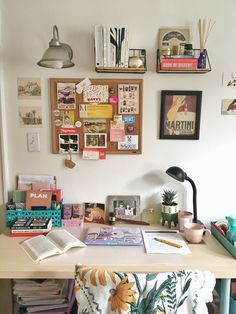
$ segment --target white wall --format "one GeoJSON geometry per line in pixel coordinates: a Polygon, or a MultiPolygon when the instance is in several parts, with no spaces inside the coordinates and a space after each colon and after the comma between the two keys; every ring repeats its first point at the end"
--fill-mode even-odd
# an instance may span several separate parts
{"type": "Polygon", "coordinates": [[[176,188],[179,192],[180,208],[192,210],[192,192],[189,184],[176,182],[166,175],[165,171],[169,166],[176,165],[182,167],[195,182],[198,189],[198,204],[199,218],[204,221],[220,218],[236,210],[233,202],[235,190],[236,116],[222,116],[220,112],[221,98],[235,98],[236,90],[222,88],[222,71],[236,71],[235,51],[236,47],[235,32],[235,18],[236,4],[235,0],[222,1],[156,0],[121,0],[117,1],[105,0],[49,0],[34,1],[30,0],[4,0],[2,6],[1,49],[4,71],[4,94],[5,150],[7,154],[5,166],[7,170],[7,190],[15,189],[15,176],[20,173],[53,174],[57,176],[59,188],[63,189],[65,202],[76,202],[91,201],[104,202],[107,195],[116,194],[141,194],[142,208],[150,206],[159,207],[161,201],[160,197],[163,187],[176,188]],[[138,156],[128,155],[108,155],[106,161],[86,161],[77,156],[73,157],[77,165],[73,170],[63,167],[64,156],[51,154],[50,141],[50,118],[49,85],[48,79],[53,77],[94,78],[144,78],[143,139],[143,154],[138,156]],[[158,31],[159,27],[178,26],[188,26],[192,29],[194,46],[198,47],[197,22],[200,17],[215,20],[216,24],[209,38],[207,45],[213,71],[203,75],[186,74],[176,75],[156,74],[156,52],[158,40],[158,31]],[[94,71],[94,54],[93,33],[95,24],[112,25],[124,25],[129,29],[131,48],[146,48],[148,72],[144,75],[126,74],[99,74],[94,71]],[[159,140],[160,100],[160,93],[162,89],[172,90],[202,90],[203,94],[200,133],[200,140],[159,140]],[[70,69],[54,70],[39,67],[35,64],[41,57],[52,36],[52,28],[54,24],[58,26],[61,40],[70,44],[73,48],[75,67],[70,69]],[[20,128],[18,121],[18,106],[23,105],[39,105],[43,108],[43,127],[36,130],[40,135],[41,149],[40,153],[27,153],[26,133],[35,129],[20,128]],[[42,77],[42,101],[17,101],[16,77],[42,77]]]}

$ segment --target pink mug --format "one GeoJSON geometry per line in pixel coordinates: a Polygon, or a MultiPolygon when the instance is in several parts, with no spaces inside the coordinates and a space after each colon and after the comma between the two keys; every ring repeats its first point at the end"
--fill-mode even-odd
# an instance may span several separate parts
{"type": "Polygon", "coordinates": [[[187,241],[191,243],[200,243],[204,237],[208,237],[211,235],[211,231],[210,230],[205,228],[203,224],[199,223],[186,223],[184,226],[184,235],[187,241]]]}

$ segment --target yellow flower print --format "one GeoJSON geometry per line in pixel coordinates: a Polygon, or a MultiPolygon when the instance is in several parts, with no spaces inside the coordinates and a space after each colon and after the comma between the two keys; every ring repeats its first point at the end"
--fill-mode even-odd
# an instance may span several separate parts
{"type": "Polygon", "coordinates": [[[127,311],[129,307],[127,303],[131,303],[136,301],[135,297],[133,296],[136,292],[137,291],[131,290],[132,286],[133,288],[134,282],[128,283],[127,281],[127,277],[124,277],[119,283],[116,287],[115,289],[111,289],[110,292],[111,295],[108,300],[109,301],[111,302],[111,307],[112,311],[117,311],[121,314],[123,310],[124,311],[127,311]]]}
{"type": "Polygon", "coordinates": [[[113,282],[114,283],[116,283],[115,275],[113,272],[95,268],[84,268],[84,269],[82,272],[80,277],[81,281],[85,282],[86,281],[85,276],[89,271],[91,271],[90,276],[90,281],[93,286],[97,286],[98,284],[98,283],[103,286],[106,286],[107,284],[106,277],[106,273],[108,274],[113,282]],[[97,283],[96,274],[98,277],[98,281],[97,283]]]}

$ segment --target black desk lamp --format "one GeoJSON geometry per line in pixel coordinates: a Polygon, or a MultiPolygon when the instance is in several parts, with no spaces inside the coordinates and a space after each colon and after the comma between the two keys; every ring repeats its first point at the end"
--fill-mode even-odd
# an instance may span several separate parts
{"type": "Polygon", "coordinates": [[[189,181],[192,187],[193,191],[193,222],[197,223],[197,200],[196,202],[197,191],[196,186],[193,180],[187,176],[187,175],[181,168],[174,166],[175,167],[171,167],[166,170],[166,173],[173,178],[181,182],[184,182],[185,180],[189,181]]]}

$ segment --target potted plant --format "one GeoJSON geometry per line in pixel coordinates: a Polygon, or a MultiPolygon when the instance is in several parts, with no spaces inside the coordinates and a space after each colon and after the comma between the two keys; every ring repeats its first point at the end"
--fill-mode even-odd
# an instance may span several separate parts
{"type": "Polygon", "coordinates": [[[169,229],[171,226],[172,221],[176,227],[177,224],[178,222],[178,205],[176,201],[177,195],[177,191],[171,190],[164,190],[163,194],[162,195],[162,214],[161,212],[162,218],[162,225],[164,225],[166,221],[168,223],[169,229]]]}
{"type": "Polygon", "coordinates": [[[163,194],[162,195],[162,212],[169,213],[173,214],[178,212],[178,205],[176,201],[177,195],[177,191],[171,190],[164,190],[163,194]]]}

